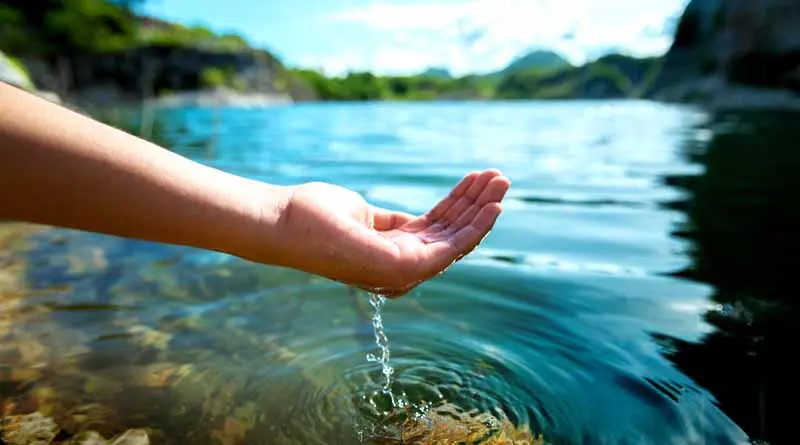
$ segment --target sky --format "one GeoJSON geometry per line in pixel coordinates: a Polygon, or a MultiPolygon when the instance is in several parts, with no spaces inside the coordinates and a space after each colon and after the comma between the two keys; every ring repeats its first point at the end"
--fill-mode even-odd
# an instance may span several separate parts
{"type": "Polygon", "coordinates": [[[549,49],[557,52],[574,64],[579,64],[613,51],[639,56],[662,54],[671,45],[674,25],[689,0],[148,0],[143,10],[148,14],[189,25],[203,24],[216,31],[239,33],[254,45],[268,49],[288,65],[322,70],[331,75],[339,75],[351,71],[367,70],[382,74],[414,74],[431,67],[448,69],[455,75],[490,72],[501,69],[518,56],[535,49],[549,49]]]}

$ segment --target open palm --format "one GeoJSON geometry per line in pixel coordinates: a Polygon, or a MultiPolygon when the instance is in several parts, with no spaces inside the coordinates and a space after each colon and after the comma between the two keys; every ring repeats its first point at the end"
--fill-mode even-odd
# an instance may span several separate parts
{"type": "Polygon", "coordinates": [[[315,183],[301,186],[294,192],[287,210],[287,231],[294,232],[295,258],[291,266],[389,296],[403,295],[422,282],[440,273],[474,249],[490,231],[502,210],[501,203],[511,182],[497,170],[491,169],[466,175],[443,200],[421,217],[372,206],[356,193],[331,184],[315,183]]]}
{"type": "MultiPolygon", "coordinates": [[[[410,215],[378,209],[374,210],[374,228],[384,237],[398,246],[400,262],[406,261],[415,263],[421,267],[418,271],[421,281],[442,272],[450,265],[472,251],[490,231],[502,210],[501,203],[511,182],[497,170],[487,170],[483,172],[473,172],[462,179],[454,188],[450,194],[424,215],[417,217],[410,215]]],[[[418,283],[408,283],[412,286],[418,283]]]]}

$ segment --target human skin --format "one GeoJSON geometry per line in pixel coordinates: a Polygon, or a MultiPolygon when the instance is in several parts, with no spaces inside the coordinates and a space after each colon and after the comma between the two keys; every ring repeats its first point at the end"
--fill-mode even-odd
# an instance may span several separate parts
{"type": "Polygon", "coordinates": [[[374,206],[354,191],[332,184],[317,182],[280,186],[242,177],[195,162],[156,145],[0,82],[0,219],[15,220],[136,239],[194,247],[227,253],[250,261],[300,270],[392,297],[402,295],[429,278],[433,277],[473,250],[490,231],[502,210],[501,202],[510,185],[510,180],[494,169],[468,173],[441,202],[420,217],[374,206]]]}

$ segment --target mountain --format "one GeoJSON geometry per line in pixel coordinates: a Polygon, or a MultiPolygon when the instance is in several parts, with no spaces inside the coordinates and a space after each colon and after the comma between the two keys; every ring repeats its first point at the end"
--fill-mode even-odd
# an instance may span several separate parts
{"type": "Polygon", "coordinates": [[[572,66],[568,61],[558,54],[552,51],[544,50],[537,50],[521,56],[514,60],[499,73],[506,74],[523,70],[534,69],[560,69],[571,68],[572,66]]]}
{"type": "Polygon", "coordinates": [[[493,83],[499,82],[504,78],[511,74],[518,74],[522,72],[535,71],[557,71],[574,68],[569,62],[557,53],[547,50],[536,50],[522,55],[513,60],[504,69],[486,74],[479,75],[479,77],[493,83]]]}
{"type": "Polygon", "coordinates": [[[420,75],[426,77],[431,77],[448,79],[453,78],[451,74],[448,69],[442,68],[438,68],[430,67],[420,75]]]}
{"type": "Polygon", "coordinates": [[[621,54],[610,54],[580,66],[554,70],[530,69],[513,71],[503,77],[497,85],[495,92],[496,97],[503,99],[535,99],[602,98],[621,98],[642,97],[650,93],[654,87],[660,68],[660,58],[649,58],[643,59],[621,54]]]}

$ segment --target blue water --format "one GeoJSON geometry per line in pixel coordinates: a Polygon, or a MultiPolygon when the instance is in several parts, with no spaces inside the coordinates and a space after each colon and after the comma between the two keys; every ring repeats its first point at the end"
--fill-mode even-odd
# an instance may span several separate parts
{"type": "MultiPolygon", "coordinates": [[[[548,444],[731,444],[747,442],[742,428],[759,414],[727,411],[710,387],[669,354],[674,343],[698,344],[721,327],[708,321],[708,313],[736,320],[722,301],[715,301],[720,281],[689,270],[702,269],[703,238],[690,236],[700,226],[691,208],[704,205],[684,179],[707,177],[710,164],[701,158],[722,132],[715,116],[694,108],[645,102],[567,102],[355,104],[308,104],[257,109],[177,109],[160,111],[152,138],[176,152],[221,169],[279,184],[327,180],[359,191],[372,203],[419,214],[432,206],[470,169],[500,168],[513,182],[500,219],[486,242],[460,263],[403,298],[386,302],[381,313],[391,349],[392,389],[415,403],[451,404],[461,411],[489,412],[541,434],[548,444]]],[[[109,434],[137,426],[151,428],[163,443],[401,443],[369,436],[382,422],[379,395],[384,379],[379,365],[364,359],[367,353],[377,354],[368,295],[298,272],[249,263],[216,253],[62,230],[44,230],[11,252],[27,259],[26,278],[31,288],[11,313],[19,328],[7,341],[34,342],[47,352],[25,388],[8,392],[9,397],[24,398],[37,388],[52,388],[60,401],[50,403],[53,416],[64,418],[74,405],[103,406],[87,423],[71,422],[72,432],[93,428],[109,434]]],[[[16,355],[4,354],[0,363],[12,367],[34,367],[16,355]]],[[[735,235],[759,237],[764,230],[755,229],[735,235]]],[[[764,434],[756,426],[746,431],[755,437],[764,434]]]]}

